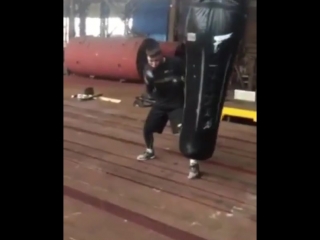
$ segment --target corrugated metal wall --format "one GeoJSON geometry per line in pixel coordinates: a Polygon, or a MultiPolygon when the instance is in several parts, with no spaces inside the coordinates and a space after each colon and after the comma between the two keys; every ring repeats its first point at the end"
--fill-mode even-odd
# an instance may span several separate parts
{"type": "Polygon", "coordinates": [[[159,41],[167,41],[168,35],[168,27],[170,6],[171,0],[140,0],[137,4],[136,9],[133,14],[132,21],[132,29],[134,32],[144,34],[159,41]]]}

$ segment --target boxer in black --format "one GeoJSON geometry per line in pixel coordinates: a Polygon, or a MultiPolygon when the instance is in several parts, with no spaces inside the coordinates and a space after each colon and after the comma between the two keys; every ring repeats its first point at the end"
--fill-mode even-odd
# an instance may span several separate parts
{"type": "MultiPolygon", "coordinates": [[[[169,119],[173,134],[179,134],[181,126],[181,121],[183,112],[184,98],[184,83],[183,79],[185,74],[185,67],[180,58],[163,57],[160,47],[158,43],[154,43],[153,45],[148,47],[146,51],[148,63],[145,67],[143,72],[144,80],[146,85],[147,93],[155,99],[155,103],[152,107],[146,119],[143,131],[144,138],[146,145],[146,151],[136,158],[141,161],[150,160],[155,158],[155,153],[153,144],[154,140],[153,133],[162,133],[169,119]]],[[[190,169],[188,178],[191,179],[199,177],[199,165],[197,161],[190,159],[190,169]]]]}

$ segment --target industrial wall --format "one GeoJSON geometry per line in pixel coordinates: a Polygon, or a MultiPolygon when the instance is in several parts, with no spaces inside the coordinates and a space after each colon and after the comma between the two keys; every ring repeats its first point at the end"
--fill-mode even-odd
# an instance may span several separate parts
{"type": "MultiPolygon", "coordinates": [[[[88,12],[88,17],[97,18],[101,17],[100,16],[100,3],[98,3],[92,2],[89,7],[88,12]]],[[[110,17],[119,17],[119,15],[123,10],[120,8],[111,8],[110,11],[110,17]]],[[[66,15],[64,15],[64,17],[69,17],[66,15]]],[[[65,11],[64,14],[66,14],[65,11]]]]}
{"type": "Polygon", "coordinates": [[[248,11],[248,15],[246,31],[245,36],[246,42],[249,44],[256,44],[257,32],[257,17],[256,19],[257,13],[256,2],[255,2],[250,5],[249,6],[248,11]]]}
{"type": "MultiPolygon", "coordinates": [[[[144,29],[150,32],[151,37],[160,33],[164,30],[168,20],[167,21],[168,16],[164,9],[164,5],[168,5],[168,0],[164,0],[162,4],[154,7],[162,10],[159,12],[155,11],[155,19],[161,19],[161,15],[164,21],[159,21],[159,26],[154,28],[151,32],[150,28],[153,21],[149,19],[143,19],[143,15],[146,11],[146,8],[150,7],[150,4],[147,4],[146,7],[138,12],[138,18],[136,22],[137,30],[144,29]]],[[[248,7],[248,15],[245,39],[248,44],[256,44],[256,32],[257,26],[256,13],[256,0],[250,0],[248,7]]],[[[88,19],[96,19],[94,20],[88,20],[87,25],[88,25],[87,30],[88,35],[97,35],[96,32],[99,27],[95,22],[99,22],[100,10],[100,3],[91,5],[88,12],[88,19]]],[[[177,32],[180,40],[184,36],[185,18],[187,13],[187,9],[188,3],[193,0],[180,0],[178,10],[179,11],[178,16],[177,32]]],[[[115,33],[115,35],[121,35],[124,30],[124,24],[119,23],[115,33]]],[[[117,14],[114,10],[111,9],[113,17],[111,18],[118,19],[118,23],[119,18],[113,16],[117,14]]],[[[78,20],[76,20],[75,28],[78,29],[78,20]]],[[[111,22],[112,26],[108,30],[113,29],[114,24],[111,22]]],[[[160,38],[166,38],[167,36],[162,35],[160,38]]],[[[165,40],[163,39],[158,39],[158,36],[155,38],[159,40],[165,40]]]]}
{"type": "Polygon", "coordinates": [[[171,0],[140,0],[136,5],[136,9],[133,13],[132,31],[135,33],[141,33],[148,37],[155,39],[159,41],[168,41],[168,32],[169,18],[170,6],[171,0]]]}
{"type": "MultiPolygon", "coordinates": [[[[108,34],[112,33],[113,36],[122,36],[124,35],[125,27],[124,23],[120,18],[116,17],[110,17],[109,19],[109,23],[108,34]]],[[[89,36],[94,36],[98,37],[100,34],[100,25],[101,19],[97,17],[88,17],[86,20],[86,34],[89,36]]],[[[63,39],[64,43],[68,43],[68,30],[69,20],[66,16],[63,20],[64,24],[63,29],[63,39]]],[[[80,30],[79,23],[80,25],[80,20],[79,18],[75,18],[75,27],[76,37],[80,37],[80,30]]],[[[132,22],[133,21],[129,21],[129,25],[131,28],[132,22]]]]}

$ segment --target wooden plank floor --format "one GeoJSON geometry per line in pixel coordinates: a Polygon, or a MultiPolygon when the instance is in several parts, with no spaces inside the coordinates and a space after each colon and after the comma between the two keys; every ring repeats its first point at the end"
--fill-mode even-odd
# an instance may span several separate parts
{"type": "Polygon", "coordinates": [[[65,78],[64,85],[64,214],[64,239],[77,240],[121,240],[125,239],[140,240],[148,239],[159,240],[171,239],[176,240],[256,240],[256,128],[222,122],[220,129],[217,149],[213,158],[201,164],[204,175],[202,179],[193,181],[187,180],[188,162],[178,151],[178,138],[172,135],[169,128],[161,135],[155,135],[155,142],[157,159],[146,163],[137,162],[135,157],[144,150],[142,131],[143,122],[148,110],[132,107],[133,98],[143,92],[143,85],[98,81],[73,76],[65,78]],[[97,101],[80,102],[70,99],[70,95],[82,92],[84,88],[89,86],[109,97],[117,98],[123,101],[119,104],[97,101]]]}

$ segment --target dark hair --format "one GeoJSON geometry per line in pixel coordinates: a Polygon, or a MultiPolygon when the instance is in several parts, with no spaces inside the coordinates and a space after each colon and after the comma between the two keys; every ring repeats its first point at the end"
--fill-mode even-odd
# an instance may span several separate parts
{"type": "Polygon", "coordinates": [[[152,42],[148,47],[147,45],[146,52],[147,56],[152,57],[158,56],[158,55],[162,54],[161,47],[160,49],[160,44],[156,41],[152,42]]]}

